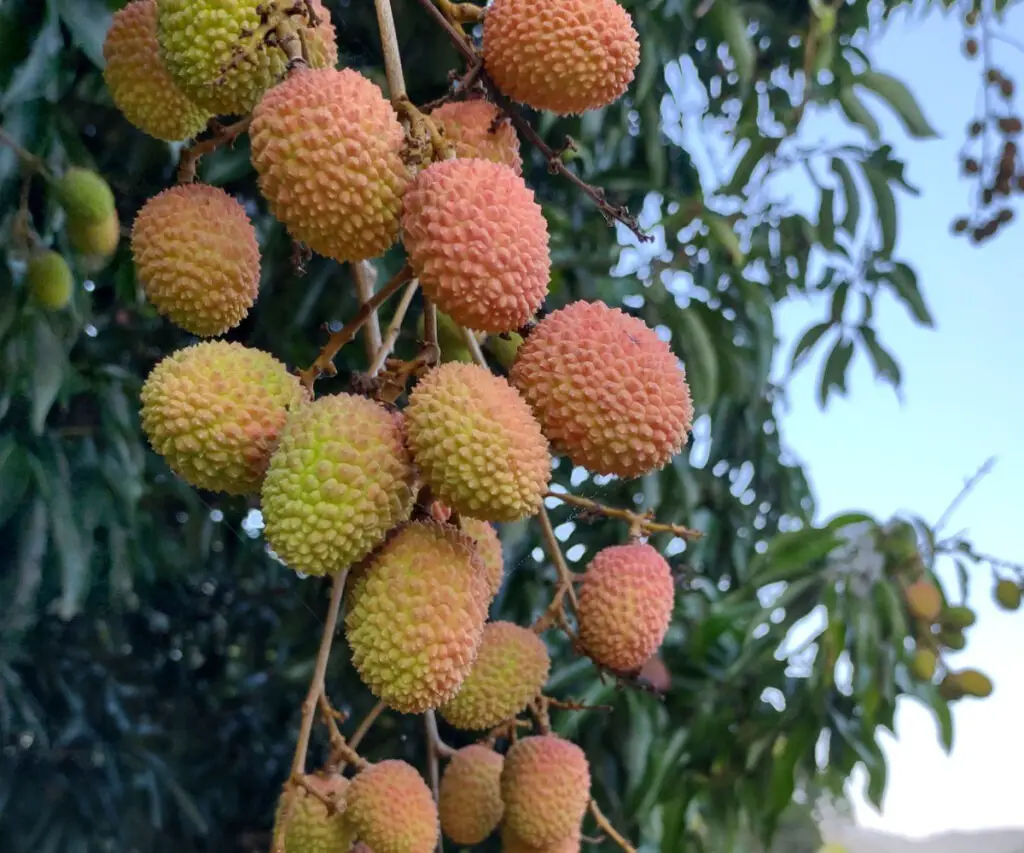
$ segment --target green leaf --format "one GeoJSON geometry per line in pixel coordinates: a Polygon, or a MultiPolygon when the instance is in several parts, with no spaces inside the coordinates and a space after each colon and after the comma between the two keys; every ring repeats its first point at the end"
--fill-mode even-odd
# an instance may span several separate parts
{"type": "Polygon", "coordinates": [[[901,384],[901,371],[898,364],[892,354],[879,343],[874,329],[868,326],[860,326],[859,331],[860,335],[866,346],[873,365],[875,375],[896,387],[901,384]]]}
{"type": "Polygon", "coordinates": [[[836,249],[835,238],[834,205],[835,193],[833,188],[822,189],[820,203],[817,229],[819,239],[823,247],[831,252],[836,249]]]}
{"type": "Polygon", "coordinates": [[[815,345],[829,329],[831,329],[833,324],[827,321],[813,325],[806,330],[798,342],[791,357],[789,370],[792,371],[796,369],[809,354],[815,345]]]}
{"type": "Polygon", "coordinates": [[[56,0],[57,9],[61,19],[67,27],[73,42],[93,63],[99,70],[106,66],[103,54],[103,44],[113,16],[104,0],[56,0]]]}
{"type": "Polygon", "coordinates": [[[749,182],[755,169],[766,155],[774,154],[780,140],[766,136],[759,134],[748,140],[749,146],[740,159],[732,176],[728,182],[720,188],[719,193],[723,195],[740,196],[749,182]]]}
{"type": "Polygon", "coordinates": [[[33,41],[30,53],[15,71],[0,101],[0,110],[5,112],[15,105],[41,97],[45,97],[51,101],[56,99],[59,58],[63,45],[59,24],[55,15],[48,13],[46,22],[33,41]]]}
{"type": "Polygon", "coordinates": [[[840,107],[849,121],[864,128],[871,140],[877,142],[881,137],[881,132],[878,123],[851,86],[846,85],[840,88],[837,99],[840,107]]]}
{"type": "Polygon", "coordinates": [[[751,83],[756,66],[757,58],[756,49],[747,29],[747,19],[734,0],[716,0],[707,14],[709,23],[728,47],[729,53],[735,64],[741,84],[745,87],[751,83]]]}
{"type": "Polygon", "coordinates": [[[889,281],[895,294],[904,304],[918,323],[927,327],[934,327],[934,319],[929,310],[919,287],[916,272],[908,265],[898,261],[889,277],[889,281]]]}
{"type": "Polygon", "coordinates": [[[800,530],[777,534],[770,540],[764,553],[758,555],[751,564],[750,585],[760,587],[779,582],[792,580],[806,573],[838,546],[839,541],[831,530],[811,527],[800,530]]]}
{"type": "Polygon", "coordinates": [[[865,163],[862,167],[874,198],[881,238],[881,252],[887,256],[891,255],[895,247],[897,232],[897,223],[895,198],[888,180],[881,172],[865,163]]]}
{"type": "Polygon", "coordinates": [[[850,281],[843,281],[838,285],[833,293],[833,297],[831,302],[830,321],[833,325],[842,323],[843,317],[848,296],[850,289],[850,281]]]}
{"type": "Polygon", "coordinates": [[[739,239],[729,221],[722,217],[709,211],[705,211],[702,215],[708,226],[712,238],[725,249],[736,268],[745,265],[746,257],[740,245],[739,239]]]}
{"type": "Polygon", "coordinates": [[[855,77],[856,82],[874,92],[889,104],[897,114],[910,136],[920,139],[933,138],[939,136],[924,115],[916,99],[904,83],[891,75],[873,70],[868,70],[855,77]]]}
{"type": "Polygon", "coordinates": [[[845,211],[841,226],[846,231],[853,236],[856,232],[860,211],[859,193],[851,171],[849,167],[844,160],[834,156],[831,160],[831,168],[840,180],[843,193],[845,211]]]}
{"type": "Polygon", "coordinates": [[[679,312],[678,317],[682,335],[681,346],[685,355],[684,364],[695,405],[702,408],[711,406],[716,402],[719,392],[718,356],[710,333],[698,312],[693,309],[686,309],[679,312]]]}
{"type": "Polygon", "coordinates": [[[31,428],[36,435],[41,435],[47,416],[56,399],[62,385],[67,365],[67,359],[63,344],[43,317],[38,317],[33,331],[31,375],[31,428]]]}
{"type": "Polygon", "coordinates": [[[0,438],[0,527],[18,510],[31,478],[32,469],[26,451],[17,444],[13,436],[8,435],[0,438]]]}
{"type": "Polygon", "coordinates": [[[833,389],[837,389],[841,394],[846,392],[846,374],[853,352],[853,342],[842,337],[835,344],[825,362],[820,379],[818,398],[820,405],[825,405],[833,389]]]}

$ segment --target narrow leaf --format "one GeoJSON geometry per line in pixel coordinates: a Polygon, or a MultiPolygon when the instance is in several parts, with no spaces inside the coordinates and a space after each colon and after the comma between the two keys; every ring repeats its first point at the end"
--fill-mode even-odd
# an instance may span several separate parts
{"type": "Polygon", "coordinates": [[[893,76],[873,70],[868,70],[857,77],[855,81],[874,92],[888,103],[896,113],[911,137],[922,139],[938,137],[937,133],[925,117],[915,97],[903,82],[893,76]]]}
{"type": "Polygon", "coordinates": [[[829,322],[822,322],[808,328],[801,337],[794,350],[790,363],[790,371],[794,371],[806,357],[814,346],[821,338],[833,325],[829,322]]]}
{"type": "Polygon", "coordinates": [[[855,235],[860,213],[860,204],[858,190],[851,171],[845,161],[838,157],[832,157],[831,162],[831,168],[841,182],[845,211],[841,227],[851,235],[855,235]]]}
{"type": "Polygon", "coordinates": [[[57,397],[63,381],[67,360],[63,344],[44,319],[39,318],[35,325],[33,337],[31,376],[31,425],[33,432],[37,435],[41,434],[48,414],[57,397]]]}
{"type": "Polygon", "coordinates": [[[934,319],[929,310],[919,287],[916,274],[910,266],[898,261],[889,279],[895,293],[908,309],[918,323],[928,327],[934,327],[934,319]]]}
{"type": "Polygon", "coordinates": [[[901,384],[901,371],[898,364],[890,352],[878,342],[875,330],[867,326],[862,326],[859,330],[862,339],[866,346],[873,365],[875,375],[896,387],[901,384]]]}
{"type": "Polygon", "coordinates": [[[897,232],[896,206],[895,199],[891,187],[885,176],[875,169],[864,163],[863,170],[872,192],[875,203],[881,238],[881,250],[884,255],[890,256],[895,247],[897,232]]]}
{"type": "Polygon", "coordinates": [[[846,339],[840,339],[836,343],[825,362],[821,375],[818,398],[820,405],[825,406],[833,388],[844,394],[846,390],[846,374],[853,352],[853,342],[846,339]]]}
{"type": "Polygon", "coordinates": [[[834,251],[836,247],[835,238],[834,205],[835,193],[833,188],[822,189],[819,209],[818,226],[818,236],[823,247],[830,251],[834,251]]]}
{"type": "Polygon", "coordinates": [[[735,266],[740,267],[744,265],[746,257],[740,245],[739,239],[730,223],[722,217],[707,210],[704,216],[709,228],[712,238],[724,248],[735,266]]]}
{"type": "Polygon", "coordinates": [[[694,403],[699,407],[710,407],[718,399],[719,385],[718,357],[711,334],[699,314],[691,308],[679,312],[679,319],[682,335],[681,345],[685,356],[683,360],[694,399],[694,403]]]}
{"type": "Polygon", "coordinates": [[[839,90],[838,101],[840,106],[849,121],[864,128],[870,139],[876,142],[881,139],[881,132],[878,123],[851,86],[844,86],[839,90]]]}

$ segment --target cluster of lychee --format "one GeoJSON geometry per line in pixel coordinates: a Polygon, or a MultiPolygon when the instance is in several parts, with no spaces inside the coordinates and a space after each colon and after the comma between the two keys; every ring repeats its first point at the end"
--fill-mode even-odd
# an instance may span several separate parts
{"type": "MultiPolygon", "coordinates": [[[[346,577],[344,629],[355,668],[371,692],[394,711],[412,714],[435,711],[455,728],[483,733],[509,723],[541,696],[551,667],[546,645],[535,630],[487,618],[505,571],[495,523],[525,520],[542,510],[556,452],[597,473],[632,478],[658,470],[682,449],[694,412],[683,369],[665,342],[642,321],[603,303],[575,302],[534,322],[547,293],[551,265],[546,221],[523,177],[517,134],[497,106],[484,97],[446,103],[425,117],[442,143],[426,158],[410,156],[409,127],[376,85],[354,69],[338,70],[333,25],[321,2],[267,2],[263,0],[134,0],[116,15],[105,46],[106,78],[114,100],[132,123],[160,140],[193,137],[216,114],[250,115],[251,156],[261,193],[294,240],[337,262],[368,262],[402,241],[411,275],[452,331],[519,343],[503,353],[509,378],[493,373],[484,360],[451,359],[418,371],[413,389],[386,403],[357,392],[313,397],[310,383],[268,353],[221,340],[204,340],[165,357],[149,374],[142,391],[142,425],[152,445],[176,474],[197,488],[259,497],[267,543],[280,560],[302,575],[346,577]]],[[[309,775],[288,829],[288,850],[347,849],[356,838],[379,853],[426,853],[436,845],[437,822],[459,844],[479,843],[499,826],[507,851],[576,851],[590,794],[588,762],[580,748],[550,733],[513,739],[505,757],[488,745],[466,747],[450,759],[436,803],[417,771],[399,760],[367,765],[350,781],[338,775],[309,775]],[[310,836],[335,838],[331,848],[314,846],[310,836]]],[[[195,337],[215,338],[238,325],[258,299],[261,261],[256,233],[244,207],[222,189],[185,182],[150,198],[133,221],[131,244],[138,277],[155,309],[195,337]]],[[[575,114],[609,104],[625,92],[640,58],[636,32],[616,0],[493,0],[482,27],[485,70],[507,97],[540,109],[575,114]]],[[[598,664],[617,673],[636,673],[662,644],[673,611],[674,583],[666,561],[651,545],[638,539],[597,552],[583,576],[576,613],[578,646],[598,664]]]]}

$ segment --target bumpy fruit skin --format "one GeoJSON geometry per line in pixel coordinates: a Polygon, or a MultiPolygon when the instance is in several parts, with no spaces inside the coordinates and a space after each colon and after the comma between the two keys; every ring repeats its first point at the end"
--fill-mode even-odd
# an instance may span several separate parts
{"type": "Polygon", "coordinates": [[[510,748],[507,754],[501,780],[502,796],[505,803],[505,822],[509,831],[529,846],[542,847],[562,841],[578,830],[590,799],[590,771],[585,755],[579,747],[564,739],[551,735],[523,737],[510,748]]]}
{"type": "Polygon", "coordinates": [[[257,492],[289,410],[300,407],[308,397],[295,376],[289,374],[285,366],[270,354],[235,343],[217,341],[200,343],[183,349],[161,360],[150,373],[141,390],[141,424],[155,451],[162,455],[172,471],[194,487],[240,495],[257,492]]]}
{"type": "Polygon", "coordinates": [[[937,656],[933,650],[925,648],[916,651],[911,661],[910,668],[912,674],[914,678],[920,681],[930,681],[934,676],[937,666],[937,656]]]}
{"type": "Polygon", "coordinates": [[[26,284],[33,299],[41,306],[49,310],[61,310],[69,303],[72,294],[74,279],[72,272],[67,262],[59,253],[52,251],[44,251],[33,256],[28,263],[25,276],[26,284]]]}
{"type": "Polygon", "coordinates": [[[518,136],[510,121],[502,115],[494,104],[481,98],[471,100],[445,103],[430,113],[431,118],[442,126],[447,140],[452,143],[457,158],[479,158],[508,166],[518,175],[522,175],[522,163],[518,136]]]}
{"type": "Polygon", "coordinates": [[[346,812],[360,839],[370,846],[375,853],[431,853],[438,838],[438,814],[432,794],[418,772],[406,762],[397,760],[385,760],[363,770],[354,777],[348,791],[346,812]]]}
{"type": "Polygon", "coordinates": [[[79,167],[72,167],[54,184],[54,192],[61,205],[70,217],[93,223],[102,222],[116,211],[113,193],[109,185],[104,178],[94,171],[79,167]]]}
{"type": "Polygon", "coordinates": [[[945,608],[940,614],[939,618],[941,625],[945,628],[950,628],[956,630],[960,630],[972,626],[976,621],[976,613],[968,607],[964,606],[945,608]]]}
{"type": "Polygon", "coordinates": [[[173,80],[160,59],[157,26],[158,7],[157,0],[135,0],[114,14],[103,47],[105,61],[104,78],[114,103],[132,125],[147,134],[161,140],[172,142],[191,138],[205,127],[210,117],[209,111],[199,108],[188,99],[173,80]]]}
{"type": "Polygon", "coordinates": [[[580,642],[594,660],[615,671],[630,672],[638,670],[661,645],[670,622],[674,599],[674,584],[669,565],[655,549],[645,543],[606,547],[596,554],[588,566],[579,595],[578,617],[580,642]]]}
{"type": "Polygon", "coordinates": [[[321,576],[338,572],[364,558],[383,541],[390,530],[410,517],[414,496],[414,473],[404,446],[400,422],[382,405],[361,396],[338,394],[320,398],[292,413],[282,430],[279,447],[271,459],[261,493],[266,540],[278,556],[294,570],[310,575],[321,576]]]}
{"type": "Polygon", "coordinates": [[[242,321],[257,298],[260,274],[260,256],[255,230],[242,205],[222,189],[202,184],[192,183],[172,187],[149,199],[138,214],[132,228],[131,245],[137,273],[148,298],[160,313],[188,332],[203,337],[223,334],[242,321]]]}
{"type": "Polygon", "coordinates": [[[478,519],[461,516],[461,530],[475,540],[477,552],[482,561],[489,592],[489,601],[493,600],[500,590],[504,576],[504,557],[501,542],[497,532],[492,524],[478,519]]]}
{"type": "Polygon", "coordinates": [[[531,406],[554,450],[566,453],[573,462],[597,473],[632,478],[660,469],[682,448],[692,424],[693,406],[685,374],[669,347],[643,322],[601,302],[580,302],[574,302],[544,318],[521,346],[509,377],[531,406]]]}
{"type": "Polygon", "coordinates": [[[423,292],[456,322],[471,329],[493,333],[513,331],[525,324],[539,308],[547,293],[550,271],[547,225],[533,192],[510,167],[476,158],[438,161],[415,176],[404,198],[403,235],[410,262],[420,281],[423,292]]]}
{"type": "Polygon", "coordinates": [[[421,474],[436,496],[458,512],[486,521],[513,521],[533,515],[539,509],[550,478],[550,464],[546,441],[525,402],[506,381],[477,365],[452,362],[433,369],[415,386],[405,411],[408,443],[421,474]]]}
{"type": "Polygon", "coordinates": [[[544,643],[534,632],[510,622],[495,622],[486,624],[477,658],[457,694],[439,709],[441,715],[457,729],[478,730],[495,726],[519,713],[542,689],[550,671],[550,659],[544,643]]]}
{"type": "Polygon", "coordinates": [[[440,782],[438,804],[441,827],[444,834],[455,843],[461,845],[479,844],[491,834],[500,822],[504,809],[501,797],[500,780],[504,762],[504,757],[489,748],[474,743],[455,752],[445,769],[440,782]]]}
{"type": "Polygon", "coordinates": [[[515,100],[537,109],[563,114],[576,114],[609,105],[623,95],[633,78],[640,57],[639,40],[628,13],[613,0],[494,0],[485,19],[483,38],[484,67],[503,93],[515,100]]]}
{"type": "Polygon", "coordinates": [[[581,830],[578,826],[570,835],[554,843],[537,847],[526,843],[512,832],[507,825],[503,825],[501,837],[503,853],[578,853],[581,849],[581,830]]]}
{"type": "Polygon", "coordinates": [[[120,241],[121,224],[117,212],[98,222],[76,219],[68,219],[65,228],[68,239],[74,249],[86,257],[107,259],[114,254],[120,241]]]}
{"type": "Polygon", "coordinates": [[[942,610],[943,604],[942,595],[936,586],[928,580],[922,579],[908,586],[905,592],[905,598],[909,612],[914,618],[930,624],[937,620],[942,610]]]}
{"type": "Polygon", "coordinates": [[[395,112],[374,83],[354,70],[323,69],[297,72],[268,92],[255,109],[250,130],[253,164],[259,176],[260,189],[275,216],[284,223],[290,234],[320,254],[343,263],[379,257],[396,241],[408,174],[401,158],[404,134],[395,112]]]}
{"type": "Polygon", "coordinates": [[[1019,609],[1021,605],[1022,595],[1021,587],[1013,581],[1008,579],[1002,579],[997,584],[995,590],[995,599],[998,605],[1003,609],[1011,612],[1019,609]]]}
{"type": "Polygon", "coordinates": [[[420,713],[437,707],[455,695],[476,659],[482,638],[488,600],[484,569],[470,538],[453,527],[428,520],[405,525],[392,535],[365,567],[360,567],[351,582],[345,625],[354,667],[375,696],[400,713],[420,713]]]}
{"type": "MultiPolygon", "coordinates": [[[[158,0],[158,37],[164,64],[174,80],[194,104],[216,115],[242,115],[252,110],[264,92],[284,76],[287,66],[287,56],[279,47],[257,42],[252,33],[259,29],[261,22],[261,7],[276,6],[275,14],[287,4],[280,1],[268,5],[265,0],[158,0]],[[248,47],[246,58],[239,60],[236,48],[248,47]]],[[[331,67],[337,63],[337,46],[329,12],[320,0],[309,0],[320,22],[316,29],[303,24],[310,66],[317,69],[331,67]]]]}
{"type": "MultiPolygon", "coordinates": [[[[349,780],[337,775],[325,778],[317,775],[304,776],[305,783],[323,795],[332,799],[338,808],[330,816],[324,803],[304,787],[295,788],[295,797],[285,834],[285,853],[346,853],[353,843],[355,832],[345,813],[346,797],[349,780]]],[[[281,799],[275,817],[275,823],[281,820],[285,802],[281,799]]]]}

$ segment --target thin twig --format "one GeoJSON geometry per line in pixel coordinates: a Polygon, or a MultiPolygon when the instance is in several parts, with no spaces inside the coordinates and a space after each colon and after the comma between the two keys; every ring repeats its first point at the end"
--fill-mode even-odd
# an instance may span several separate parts
{"type": "MultiPolygon", "coordinates": [[[[436,730],[436,721],[433,709],[425,713],[424,719],[427,736],[427,754],[428,774],[431,790],[435,803],[439,803],[440,797],[439,787],[440,783],[439,754],[434,734],[436,730]]],[[[437,853],[443,853],[443,844],[440,833],[438,833],[436,847],[437,853]]]]}
{"type": "Polygon", "coordinates": [[[655,522],[649,514],[636,513],[628,510],[610,507],[589,499],[559,492],[548,491],[545,496],[579,507],[589,513],[620,519],[628,522],[633,529],[642,531],[646,534],[661,533],[670,533],[681,538],[691,540],[699,539],[702,534],[698,531],[679,525],[655,522]]]}
{"type": "Polygon", "coordinates": [[[383,701],[378,701],[375,705],[366,715],[360,723],[356,731],[348,741],[350,747],[355,750],[361,742],[382,712],[387,708],[383,701]]]}
{"type": "Polygon", "coordinates": [[[424,324],[424,339],[428,364],[437,364],[440,359],[440,347],[438,341],[438,330],[437,309],[433,302],[428,299],[424,304],[423,312],[424,324]]]}
{"type": "MultiPolygon", "coordinates": [[[[373,265],[366,261],[353,263],[353,275],[356,285],[357,292],[361,306],[367,304],[372,298],[376,282],[377,274],[373,265]]],[[[371,314],[364,328],[363,335],[368,361],[373,361],[382,344],[380,324],[376,309],[371,314]]]]}
{"type": "Polygon", "coordinates": [[[46,181],[52,181],[53,177],[46,168],[43,160],[23,147],[7,132],[0,128],[0,142],[9,147],[16,155],[25,167],[40,174],[46,181]]]}
{"type": "Polygon", "coordinates": [[[179,159],[179,164],[177,177],[178,183],[189,183],[195,180],[199,161],[205,155],[211,153],[226,144],[231,144],[242,134],[248,131],[252,118],[248,116],[236,122],[225,126],[219,124],[212,119],[208,128],[213,131],[213,136],[182,150],[179,159]]]}
{"type": "Polygon", "coordinates": [[[470,329],[463,327],[461,330],[466,345],[470,352],[475,363],[489,371],[490,369],[487,363],[475,333],[470,329]]]}
{"type": "Polygon", "coordinates": [[[550,518],[546,508],[542,506],[538,515],[543,540],[550,559],[554,564],[558,574],[560,587],[559,591],[562,596],[568,595],[574,609],[578,606],[575,591],[572,586],[573,574],[566,563],[559,543],[553,529],[550,518]]]}
{"type": "Polygon", "coordinates": [[[595,800],[591,799],[589,805],[589,810],[595,821],[603,832],[609,837],[626,853],[636,853],[636,849],[616,830],[607,817],[603,813],[595,800]]]}
{"type": "Polygon", "coordinates": [[[390,0],[375,0],[376,11],[380,32],[380,36],[390,97],[393,102],[406,98],[406,91],[394,18],[390,0]]]}
{"type": "Polygon", "coordinates": [[[426,712],[426,727],[429,740],[441,758],[450,758],[456,751],[455,749],[444,742],[440,736],[437,725],[435,712],[432,710],[426,712]]]}
{"type": "Polygon", "coordinates": [[[934,527],[934,531],[937,535],[951,519],[957,509],[981,481],[985,477],[990,473],[996,461],[996,457],[989,457],[966,482],[941,515],[934,527]]]}
{"type": "Polygon", "coordinates": [[[418,279],[413,279],[407,286],[391,320],[383,341],[372,362],[369,369],[369,375],[377,376],[394,347],[401,329],[402,324],[412,300],[419,286],[418,279]]]}

